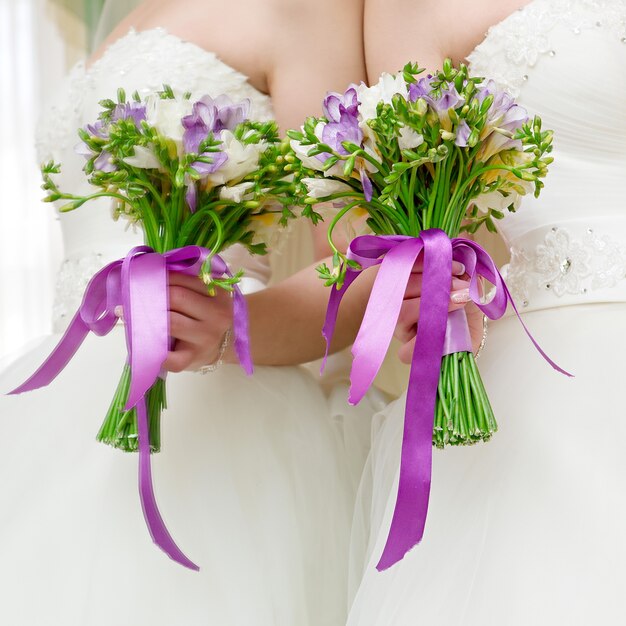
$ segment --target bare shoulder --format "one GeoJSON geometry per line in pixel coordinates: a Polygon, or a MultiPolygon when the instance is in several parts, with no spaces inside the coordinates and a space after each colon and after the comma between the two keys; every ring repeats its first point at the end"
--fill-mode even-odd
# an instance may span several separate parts
{"type": "Polygon", "coordinates": [[[93,57],[92,61],[101,56],[108,46],[133,28],[140,31],[158,27],[165,28],[168,32],[214,53],[226,63],[249,77],[251,83],[260,90],[266,92],[270,50],[268,43],[272,20],[271,6],[257,0],[172,0],[146,0],[118,25],[93,57]]]}
{"type": "Polygon", "coordinates": [[[483,39],[488,28],[529,2],[528,0],[453,0],[366,0],[364,21],[365,47],[368,75],[372,81],[383,71],[396,71],[409,61],[414,61],[429,69],[438,68],[446,57],[450,57],[457,63],[465,60],[467,56],[483,39]]]}

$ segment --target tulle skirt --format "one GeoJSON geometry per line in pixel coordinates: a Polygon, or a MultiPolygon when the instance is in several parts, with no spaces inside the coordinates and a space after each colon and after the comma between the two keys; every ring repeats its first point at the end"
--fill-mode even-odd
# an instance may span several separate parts
{"type": "MultiPolygon", "coordinates": [[[[18,396],[0,397],[0,623],[15,626],[170,626],[174,624],[236,626],[319,626],[345,623],[349,529],[356,489],[342,439],[342,415],[332,410],[313,375],[299,367],[258,367],[250,378],[237,366],[224,366],[209,375],[185,373],[168,376],[168,408],[162,419],[162,452],[153,455],[155,491],[165,521],[182,550],[202,568],[199,573],[183,569],[154,546],[144,523],[137,491],[137,457],[95,442],[95,436],[117,383],[125,357],[123,334],[118,327],[106,338],[89,337],[70,365],[48,388],[18,396]]],[[[51,336],[0,374],[0,390],[6,391],[28,377],[59,339],[51,336]]],[[[366,421],[372,408],[365,406],[359,413],[366,421]]],[[[351,461],[358,464],[365,452],[361,449],[351,461]]]]}
{"type": "Polygon", "coordinates": [[[499,431],[488,444],[434,451],[430,506],[423,541],[392,569],[381,573],[375,569],[387,536],[396,495],[404,406],[404,396],[375,417],[372,450],[360,486],[352,536],[351,593],[354,598],[348,626],[535,626],[613,624],[624,623],[623,594],[626,575],[626,413],[624,406],[624,363],[626,352],[626,304],[589,304],[527,313],[523,318],[548,354],[576,377],[569,379],[553,371],[534,350],[516,319],[510,316],[492,324],[486,349],[478,362],[499,423],[499,431]]]}

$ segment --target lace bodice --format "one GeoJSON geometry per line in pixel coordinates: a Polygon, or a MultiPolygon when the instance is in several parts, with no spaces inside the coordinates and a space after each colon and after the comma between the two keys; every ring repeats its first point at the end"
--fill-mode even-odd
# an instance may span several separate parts
{"type": "MultiPolygon", "coordinates": [[[[191,92],[193,96],[228,94],[234,101],[247,98],[252,102],[251,114],[260,119],[271,119],[273,115],[270,99],[250,85],[246,77],[224,63],[214,54],[169,34],[163,28],[139,32],[131,31],[111,46],[97,62],[87,69],[82,62],[75,67],[62,87],[61,94],[40,123],[37,140],[38,155],[41,161],[52,159],[64,165],[59,180],[62,188],[78,193],[88,189],[82,169],[85,160],[73,150],[78,141],[76,129],[97,118],[100,100],[114,97],[121,86],[129,95],[136,90],[142,94],[157,91],[166,83],[176,92],[191,92]]],[[[111,220],[110,203],[106,200],[93,202],[60,217],[63,235],[65,259],[58,277],[54,315],[56,328],[61,327],[77,307],[87,282],[93,273],[112,260],[124,256],[130,248],[142,241],[141,233],[128,228],[125,222],[111,220]]],[[[248,286],[266,282],[269,278],[269,265],[265,257],[252,258],[244,250],[234,248],[224,253],[235,269],[242,267],[255,282],[249,282],[248,286]]]]}
{"type": "Polygon", "coordinates": [[[540,308],[580,302],[626,300],[626,51],[626,0],[534,0],[489,30],[484,41],[468,56],[473,74],[490,77],[512,92],[531,113],[541,115],[545,127],[554,130],[554,160],[540,199],[525,198],[518,213],[507,215],[500,225],[501,232],[511,248],[512,256],[508,271],[508,283],[520,304],[528,308],[540,308]]]}

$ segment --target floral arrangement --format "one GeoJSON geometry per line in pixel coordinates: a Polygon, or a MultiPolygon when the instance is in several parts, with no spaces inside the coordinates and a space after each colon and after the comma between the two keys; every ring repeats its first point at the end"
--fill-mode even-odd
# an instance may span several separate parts
{"type": "Polygon", "coordinates": [[[108,264],[90,280],[80,308],[58,345],[38,371],[12,393],[19,393],[48,385],[70,360],[89,332],[105,336],[118,322],[116,311],[122,306],[128,355],[118,387],[97,439],[124,451],[139,451],[139,485],[144,515],[154,541],[173,559],[191,569],[198,569],[175,544],[160,516],[152,488],[150,453],[160,450],[160,417],[166,402],[163,363],[171,346],[168,329],[168,270],[201,277],[211,295],[218,287],[232,293],[235,348],[244,371],[252,373],[245,301],[237,285],[241,274],[233,275],[218,253],[234,243],[245,245],[253,254],[265,254],[267,240],[294,215],[289,207],[294,191],[284,156],[289,146],[280,140],[275,122],[251,119],[248,101],[234,102],[223,95],[192,100],[190,94],[176,95],[168,86],[142,100],[136,92],[129,101],[121,89],[116,100],[104,100],[98,120],[79,130],[81,142],[77,148],[85,157],[84,173],[95,191],[82,197],[60,189],[54,181],[62,166],[52,162],[42,166],[46,201],[63,203],[60,211],[70,211],[103,196],[114,200],[114,219],[124,219],[142,229],[146,245],[133,248],[125,258],[108,264]]]}
{"type": "Polygon", "coordinates": [[[424,271],[419,323],[408,391],[398,502],[389,541],[379,567],[389,567],[421,539],[427,508],[432,446],[463,445],[488,440],[498,428],[475,362],[464,310],[448,313],[452,259],[463,264],[470,283],[470,297],[488,318],[503,316],[510,296],[493,262],[477,243],[458,237],[461,232],[475,233],[482,225],[493,232],[506,211],[516,211],[522,196],[532,191],[539,196],[551,159],[552,134],[492,81],[469,75],[467,66],[454,67],[448,59],[441,70],[426,76],[416,64],[408,64],[397,75],[383,74],[376,86],[352,85],[343,93],[329,93],[323,102],[323,117],[310,117],[299,131],[290,131],[293,167],[300,200],[311,218],[319,220],[318,203],[331,203],[336,209],[328,227],[328,239],[333,252],[333,267],[321,266],[318,274],[332,289],[324,334],[330,341],[341,296],[363,269],[381,264],[361,328],[353,348],[351,402],[358,402],[375,377],[391,338],[414,262],[422,258],[424,271]],[[347,253],[339,249],[332,238],[336,225],[357,213],[365,212],[372,235],[354,238],[347,253]],[[490,302],[483,301],[481,285],[483,278],[495,286],[495,295],[490,302]],[[421,512],[415,525],[415,510],[421,512]]]}
{"type": "MultiPolygon", "coordinates": [[[[203,97],[193,102],[188,94],[177,97],[167,85],[163,91],[141,100],[137,94],[128,102],[123,91],[118,92],[117,102],[104,100],[99,120],[78,131],[81,141],[77,149],[86,159],[85,172],[91,185],[98,189],[94,194],[79,197],[59,190],[52,177],[61,167],[51,162],[42,167],[47,201],[66,201],[60,211],[71,211],[93,199],[105,196],[115,200],[114,217],[142,227],[146,245],[159,253],[194,245],[210,250],[199,274],[212,294],[216,286],[231,291],[241,276],[216,275],[212,270],[212,261],[219,252],[235,243],[244,244],[252,253],[265,254],[268,239],[278,226],[293,216],[286,199],[291,186],[280,168],[282,147],[275,122],[260,122],[249,119],[249,101],[231,102],[227,96],[203,97]]],[[[128,363],[97,439],[125,451],[138,450],[136,408],[126,409],[132,369],[128,363]]],[[[160,414],[165,402],[165,379],[159,376],[146,395],[151,447],[154,452],[160,450],[160,414]]]]}

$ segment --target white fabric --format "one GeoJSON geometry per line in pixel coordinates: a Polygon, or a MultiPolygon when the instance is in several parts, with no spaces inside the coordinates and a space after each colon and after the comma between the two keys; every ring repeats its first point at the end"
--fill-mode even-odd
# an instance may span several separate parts
{"type": "Polygon", "coordinates": [[[590,288],[605,250],[584,242],[587,229],[615,245],[607,267],[613,268],[626,241],[624,189],[626,178],[626,35],[626,3],[622,0],[536,0],[492,29],[471,57],[473,73],[494,77],[517,92],[520,102],[543,117],[545,127],[555,129],[555,160],[540,199],[524,201],[518,213],[506,217],[501,228],[510,245],[524,248],[527,259],[517,266],[518,274],[530,273],[529,298],[524,319],[543,348],[576,377],[571,380],[551,370],[534,349],[513,316],[491,324],[486,349],[478,362],[500,429],[491,442],[473,447],[434,450],[431,501],[423,541],[393,568],[380,574],[375,568],[387,537],[396,496],[405,396],[374,419],[372,450],[359,492],[352,536],[352,594],[356,590],[348,626],[534,626],[612,624],[623,623],[622,591],[626,575],[626,501],[623,494],[626,469],[622,355],[626,352],[626,293],[623,274],[599,290],[590,288]],[[582,271],[581,257],[591,261],[588,271],[582,271]]]}
{"type": "MultiPolygon", "coordinates": [[[[0,396],[0,623],[15,626],[128,626],[215,625],[226,626],[317,626],[345,622],[348,537],[354,494],[354,466],[348,467],[342,447],[341,416],[332,410],[316,379],[299,367],[258,367],[252,377],[246,377],[237,366],[224,366],[210,376],[188,373],[168,376],[168,408],[163,415],[163,451],[154,456],[156,493],[167,525],[185,552],[202,567],[200,573],[190,572],[171,562],[153,545],[143,521],[136,487],[137,459],[93,441],[117,383],[126,354],[120,326],[104,339],[90,336],[65,371],[48,388],[20,396],[0,396]]],[[[88,72],[78,66],[38,140],[42,154],[50,152],[65,165],[61,185],[74,191],[81,183],[80,160],[73,154],[75,128],[94,119],[99,99],[114,95],[118,86],[131,90],[158,89],[165,82],[177,90],[251,98],[255,115],[271,117],[270,99],[253,89],[244,77],[211,54],[158,30],[124,36],[88,72]]],[[[62,217],[69,280],[60,280],[57,323],[63,327],[77,290],[71,284],[111,259],[124,254],[140,237],[110,219],[107,203],[85,207],[62,217]]],[[[33,372],[60,337],[49,336],[0,375],[0,390],[7,391],[33,372]]],[[[374,409],[363,407],[363,425],[374,409]]],[[[267,273],[261,272],[255,284],[267,281],[267,273]]],[[[245,268],[251,259],[239,258],[245,268]]]]}
{"type": "Polygon", "coordinates": [[[36,122],[42,103],[41,88],[63,78],[64,60],[59,35],[48,21],[40,19],[46,5],[43,0],[0,0],[0,83],[3,95],[0,102],[0,179],[2,186],[2,206],[0,210],[0,359],[5,358],[31,338],[49,332],[54,264],[57,240],[51,236],[56,229],[53,212],[41,202],[40,175],[33,145],[36,122]],[[39,56],[45,48],[46,63],[44,72],[39,56]]]}

